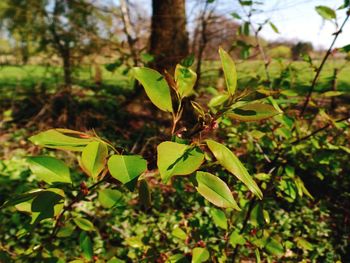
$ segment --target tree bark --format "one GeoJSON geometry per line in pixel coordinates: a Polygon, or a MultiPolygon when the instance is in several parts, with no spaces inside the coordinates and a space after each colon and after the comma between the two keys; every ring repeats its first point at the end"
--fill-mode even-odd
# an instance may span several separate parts
{"type": "Polygon", "coordinates": [[[166,70],[172,73],[175,69],[175,65],[188,55],[188,34],[186,30],[185,0],[152,0],[152,5],[153,9],[152,20],[150,46],[150,53],[155,56],[155,59],[152,66],[156,69],[160,71],[166,70]]]}

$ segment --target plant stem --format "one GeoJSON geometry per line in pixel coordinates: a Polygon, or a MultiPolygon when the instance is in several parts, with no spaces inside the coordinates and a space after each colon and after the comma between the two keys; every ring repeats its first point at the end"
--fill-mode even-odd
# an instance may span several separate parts
{"type": "MultiPolygon", "coordinates": [[[[60,214],[57,216],[56,221],[56,222],[49,238],[50,241],[55,237],[59,230],[61,226],[60,224],[60,220],[66,212],[70,210],[73,206],[75,204],[83,200],[86,196],[81,190],[72,200],[68,205],[64,207],[60,214]]],[[[88,193],[94,189],[99,185],[105,181],[108,176],[108,175],[104,177],[104,178],[90,186],[88,189],[88,193]]]]}
{"type": "Polygon", "coordinates": [[[332,42],[325,55],[320,65],[317,70],[315,75],[312,81],[312,83],[309,90],[303,105],[302,108],[301,113],[300,111],[299,117],[301,117],[303,116],[311,98],[313,92],[315,88],[317,81],[325,63],[332,52],[333,48],[334,45],[339,35],[341,34],[344,27],[349,18],[350,14],[350,9],[349,11],[348,9],[347,14],[341,26],[338,31],[334,33],[334,37],[332,42]]]}

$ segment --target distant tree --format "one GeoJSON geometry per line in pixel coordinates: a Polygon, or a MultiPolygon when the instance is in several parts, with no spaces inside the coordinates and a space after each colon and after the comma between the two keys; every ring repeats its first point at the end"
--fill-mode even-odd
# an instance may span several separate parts
{"type": "Polygon", "coordinates": [[[301,55],[305,54],[309,54],[313,49],[313,47],[311,43],[309,42],[298,42],[297,44],[293,45],[291,50],[292,54],[292,59],[295,60],[299,60],[301,55]]]}
{"type": "Polygon", "coordinates": [[[4,0],[3,10],[0,14],[2,22],[2,27],[5,27],[14,41],[20,45],[22,52],[23,62],[27,62],[29,57],[29,46],[32,45],[37,52],[44,52],[57,55],[62,61],[64,76],[64,85],[69,88],[72,84],[72,76],[73,58],[82,56],[97,51],[100,41],[98,24],[99,25],[102,16],[98,14],[99,10],[93,5],[93,1],[87,0],[73,0],[69,1],[63,0],[4,0]]]}
{"type": "Polygon", "coordinates": [[[169,71],[173,71],[176,64],[182,59],[188,55],[188,36],[186,28],[185,0],[152,0],[152,6],[153,10],[152,17],[150,44],[150,51],[155,57],[153,68],[160,70],[166,69],[169,71]]]}

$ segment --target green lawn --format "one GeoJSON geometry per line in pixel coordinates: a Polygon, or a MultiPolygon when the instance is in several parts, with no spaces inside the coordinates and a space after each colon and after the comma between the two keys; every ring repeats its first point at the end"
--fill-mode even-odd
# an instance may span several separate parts
{"type": "MultiPolygon", "coordinates": [[[[15,92],[28,91],[37,87],[44,87],[48,90],[55,90],[56,87],[63,84],[63,70],[59,67],[49,67],[38,65],[27,65],[23,66],[0,66],[0,86],[1,94],[4,95],[15,92]]],[[[101,67],[102,71],[102,86],[107,87],[128,89],[131,87],[130,82],[130,78],[121,71],[125,70],[122,68],[112,73],[101,67]]],[[[94,69],[88,67],[84,67],[73,71],[73,80],[74,84],[83,87],[95,87],[96,85],[94,78],[94,69]]]]}

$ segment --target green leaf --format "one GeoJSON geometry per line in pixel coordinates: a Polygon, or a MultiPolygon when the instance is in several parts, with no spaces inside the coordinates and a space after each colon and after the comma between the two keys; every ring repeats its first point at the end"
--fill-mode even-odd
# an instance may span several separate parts
{"type": "Polygon", "coordinates": [[[231,96],[234,95],[237,85],[237,75],[236,68],[234,62],[230,56],[225,50],[220,47],[219,49],[219,53],[225,78],[226,84],[228,91],[231,96]]]}
{"type": "Polygon", "coordinates": [[[309,251],[313,250],[313,245],[305,239],[301,237],[296,237],[295,240],[297,242],[297,246],[301,249],[305,250],[309,250],[309,251]]]}
{"type": "Polygon", "coordinates": [[[235,201],[231,192],[226,183],[216,176],[206,172],[197,171],[196,175],[196,179],[198,183],[197,190],[202,196],[210,202],[217,206],[225,208],[233,208],[237,210],[241,210],[240,209],[235,201]]]}
{"type": "Polygon", "coordinates": [[[246,36],[249,36],[250,32],[250,23],[248,22],[244,22],[242,26],[241,32],[246,36]]]}
{"type": "Polygon", "coordinates": [[[194,54],[193,53],[191,54],[182,60],[180,64],[183,66],[189,68],[187,67],[191,67],[194,62],[195,58],[194,54]]]}
{"type": "Polygon", "coordinates": [[[278,29],[272,22],[269,22],[269,24],[272,29],[275,33],[279,34],[279,30],[278,29]]]}
{"type": "Polygon", "coordinates": [[[192,250],[192,259],[191,263],[199,263],[204,262],[208,260],[210,256],[209,251],[205,248],[197,247],[192,250]]]}
{"type": "Polygon", "coordinates": [[[72,183],[69,169],[64,162],[55,158],[47,156],[37,156],[35,157],[28,157],[27,159],[30,169],[39,179],[44,181],[50,184],[55,182],[68,183],[72,183]]]}
{"type": "Polygon", "coordinates": [[[211,99],[208,104],[209,107],[213,107],[220,106],[228,100],[230,96],[227,94],[220,94],[216,96],[211,99]]]}
{"type": "Polygon", "coordinates": [[[188,262],[183,254],[175,254],[170,256],[169,256],[166,261],[166,263],[184,263],[188,262]]]}
{"type": "Polygon", "coordinates": [[[192,173],[198,169],[202,163],[204,159],[204,155],[198,147],[193,147],[188,145],[167,141],[158,145],[157,150],[158,154],[157,163],[162,180],[166,183],[172,176],[179,175],[187,175],[192,173]]]}
{"type": "Polygon", "coordinates": [[[327,20],[331,20],[336,18],[336,14],[334,10],[326,6],[316,6],[315,9],[319,15],[323,18],[327,20]]]}
{"type": "Polygon", "coordinates": [[[296,177],[294,180],[296,186],[298,190],[298,193],[301,197],[304,194],[308,196],[309,198],[313,200],[314,199],[313,197],[305,186],[303,182],[300,177],[296,177]]]}
{"type": "Polygon", "coordinates": [[[321,94],[326,97],[333,97],[340,96],[344,94],[345,94],[345,92],[339,91],[328,91],[321,94]]]}
{"type": "Polygon", "coordinates": [[[231,14],[232,17],[240,20],[241,18],[241,17],[238,13],[234,12],[232,13],[231,14]]]}
{"type": "Polygon", "coordinates": [[[154,56],[148,53],[143,53],[142,52],[141,57],[142,62],[147,63],[153,62],[154,60],[154,56]]]}
{"type": "Polygon", "coordinates": [[[228,116],[235,119],[242,121],[258,121],[266,119],[274,116],[279,114],[281,113],[272,106],[268,104],[253,103],[251,104],[246,104],[246,105],[235,108],[231,111],[228,112],[228,116]]]}
{"type": "Polygon", "coordinates": [[[193,92],[193,88],[196,82],[197,76],[197,75],[194,71],[187,67],[181,66],[183,65],[178,64],[176,67],[175,72],[175,80],[177,88],[177,90],[181,98],[183,98],[188,96],[193,92]]]}
{"type": "Polygon", "coordinates": [[[105,65],[105,69],[108,71],[113,72],[123,64],[123,61],[119,59],[117,59],[114,63],[110,63],[105,65]]]}
{"type": "Polygon", "coordinates": [[[290,180],[283,180],[279,183],[278,187],[280,190],[284,192],[287,196],[288,197],[292,198],[291,199],[287,198],[287,200],[291,201],[295,200],[297,192],[296,185],[290,180]]]}
{"type": "Polygon", "coordinates": [[[147,161],[142,158],[141,156],[137,155],[114,155],[109,158],[108,163],[108,167],[111,175],[116,179],[124,184],[125,184],[131,181],[143,173],[147,168],[147,161]]]}
{"type": "Polygon", "coordinates": [[[100,141],[95,141],[90,143],[84,148],[82,152],[81,165],[84,171],[95,180],[96,180],[98,176],[102,171],[104,168],[106,164],[106,160],[108,155],[108,149],[105,143],[99,142],[100,141]]]}
{"type": "Polygon", "coordinates": [[[347,45],[346,45],[342,47],[339,49],[341,52],[345,52],[346,53],[350,52],[350,44],[349,44],[347,45]]]}
{"type": "Polygon", "coordinates": [[[246,169],[240,161],[234,154],[234,153],[225,146],[219,143],[212,140],[207,140],[206,142],[209,148],[212,152],[221,165],[234,175],[247,186],[249,190],[255,194],[258,198],[262,199],[263,194],[259,188],[246,169]]]}
{"type": "Polygon", "coordinates": [[[256,248],[255,251],[256,263],[261,263],[261,259],[260,252],[258,248],[256,248]]]}
{"type": "Polygon", "coordinates": [[[120,191],[113,189],[103,189],[98,191],[98,199],[101,204],[104,208],[110,208],[118,206],[124,205],[123,195],[120,191]]]}
{"type": "Polygon", "coordinates": [[[16,195],[10,199],[5,202],[0,208],[3,208],[11,206],[15,206],[21,203],[23,203],[31,200],[35,197],[41,192],[44,190],[42,189],[37,189],[24,193],[16,195]]]}
{"type": "Polygon", "coordinates": [[[179,227],[175,227],[172,232],[172,236],[176,237],[177,238],[182,240],[186,240],[187,236],[186,232],[179,227]]]}
{"type": "Polygon", "coordinates": [[[57,233],[57,237],[63,238],[68,237],[70,237],[74,231],[75,226],[70,223],[66,223],[65,225],[61,227],[57,233]]]}
{"type": "Polygon", "coordinates": [[[106,262],[108,263],[125,263],[125,261],[115,257],[113,257],[106,262]]]}
{"type": "Polygon", "coordinates": [[[264,215],[262,207],[263,206],[259,203],[255,205],[251,212],[250,219],[251,224],[255,227],[264,225],[265,222],[264,215]]]}
{"type": "Polygon", "coordinates": [[[284,253],[284,249],[281,243],[282,242],[280,242],[273,238],[269,237],[266,242],[265,247],[266,250],[271,254],[278,256],[282,256],[284,253]]]}
{"type": "Polygon", "coordinates": [[[64,129],[51,129],[46,131],[30,137],[29,140],[35,144],[40,146],[49,148],[76,151],[81,151],[89,143],[97,139],[87,134],[72,130],[64,129]]]}
{"type": "Polygon", "coordinates": [[[227,230],[228,226],[227,219],[225,213],[221,210],[213,208],[210,211],[210,213],[213,219],[214,223],[216,226],[221,228],[227,230]]]}
{"type": "Polygon", "coordinates": [[[239,0],[239,3],[243,6],[251,6],[253,3],[253,1],[249,0],[239,0]]]}
{"type": "Polygon", "coordinates": [[[246,242],[245,238],[240,234],[239,233],[236,229],[230,236],[229,241],[229,242],[234,249],[237,245],[244,245],[246,242]]]}
{"type": "Polygon", "coordinates": [[[35,224],[43,220],[49,218],[53,218],[59,214],[63,208],[64,204],[64,200],[65,196],[63,191],[61,189],[51,188],[44,191],[42,191],[35,197],[31,203],[32,220],[31,224],[35,224]]]}
{"type": "Polygon", "coordinates": [[[94,231],[95,229],[95,228],[92,222],[87,219],[83,218],[79,218],[81,217],[77,218],[73,218],[74,223],[81,229],[85,231],[94,231]]]}
{"type": "Polygon", "coordinates": [[[87,233],[85,232],[81,232],[79,239],[79,241],[80,247],[82,251],[85,258],[89,260],[92,260],[93,256],[93,244],[91,239],[87,233]]]}
{"type": "Polygon", "coordinates": [[[350,6],[350,0],[344,0],[344,7],[346,7],[350,6]]]}
{"type": "Polygon", "coordinates": [[[169,86],[163,76],[158,72],[150,68],[146,68],[134,67],[133,70],[135,78],[142,84],[145,90],[147,95],[153,104],[163,111],[173,112],[172,104],[169,86]]]}

